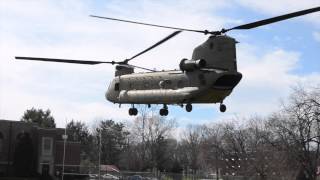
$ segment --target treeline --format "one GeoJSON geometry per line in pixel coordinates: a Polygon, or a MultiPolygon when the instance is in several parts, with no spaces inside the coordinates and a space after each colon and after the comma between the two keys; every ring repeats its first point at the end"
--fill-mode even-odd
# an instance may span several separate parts
{"type": "Polygon", "coordinates": [[[93,128],[89,129],[86,124],[75,121],[70,122],[67,127],[69,136],[82,143],[82,165],[88,166],[97,164],[98,160],[99,144],[101,139],[101,164],[115,164],[123,170],[140,171],[155,171],[181,173],[214,173],[220,175],[251,177],[255,179],[315,179],[320,172],[318,171],[320,150],[320,88],[309,89],[295,88],[289,99],[281,107],[278,111],[266,117],[253,117],[249,119],[237,119],[226,122],[198,125],[190,125],[185,128],[177,127],[175,120],[169,119],[159,116],[151,110],[147,109],[140,110],[140,115],[132,122],[126,124],[109,120],[102,120],[93,128]],[[178,129],[183,129],[179,138],[174,136],[178,129]]]}

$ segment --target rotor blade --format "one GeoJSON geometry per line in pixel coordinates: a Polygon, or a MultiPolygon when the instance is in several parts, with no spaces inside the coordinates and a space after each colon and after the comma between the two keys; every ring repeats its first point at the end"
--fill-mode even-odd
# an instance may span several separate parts
{"type": "Polygon", "coordinates": [[[132,67],[141,69],[153,72],[157,72],[158,71],[154,70],[142,67],[130,64],[124,64],[122,65],[131,66],[132,67]]]}
{"type": "Polygon", "coordinates": [[[222,31],[226,32],[235,29],[249,29],[254,28],[265,25],[273,23],[284,20],[299,16],[300,16],[311,13],[315,12],[320,11],[320,7],[316,7],[314,8],[308,9],[291,13],[279,16],[254,22],[238,26],[225,30],[222,31]]]}
{"type": "Polygon", "coordinates": [[[54,62],[67,63],[82,64],[93,65],[105,63],[112,64],[118,64],[118,62],[112,61],[111,62],[105,61],[96,61],[80,60],[64,59],[47,58],[31,57],[21,57],[17,56],[19,57],[15,57],[15,59],[22,60],[32,60],[39,61],[54,62]]]}
{"type": "Polygon", "coordinates": [[[130,58],[125,60],[124,62],[126,63],[131,60],[143,54],[156,47],[163,43],[172,38],[178,34],[182,32],[183,31],[176,31],[172,33],[166,37],[150,47],[135,55],[130,58]]]}
{"type": "Polygon", "coordinates": [[[90,15],[90,17],[93,17],[98,18],[111,20],[125,22],[130,23],[143,25],[157,27],[171,29],[183,31],[197,32],[202,33],[208,33],[208,31],[204,30],[205,31],[201,30],[198,30],[190,29],[175,27],[159,25],[147,23],[134,21],[127,20],[115,18],[99,16],[94,15],[90,15]]]}

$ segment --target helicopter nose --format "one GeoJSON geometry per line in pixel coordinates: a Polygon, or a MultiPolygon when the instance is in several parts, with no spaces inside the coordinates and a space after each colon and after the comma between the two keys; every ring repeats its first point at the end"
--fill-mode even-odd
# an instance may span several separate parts
{"type": "Polygon", "coordinates": [[[105,96],[106,100],[107,100],[111,102],[115,102],[114,94],[112,91],[111,92],[109,88],[105,93],[105,96]]]}
{"type": "Polygon", "coordinates": [[[108,99],[108,96],[111,96],[109,94],[111,93],[109,91],[110,87],[108,87],[105,92],[105,99],[109,100],[108,99]]]}

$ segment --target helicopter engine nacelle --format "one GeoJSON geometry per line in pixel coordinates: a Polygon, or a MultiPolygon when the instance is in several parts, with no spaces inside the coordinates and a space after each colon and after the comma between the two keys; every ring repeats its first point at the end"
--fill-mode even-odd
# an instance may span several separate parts
{"type": "Polygon", "coordinates": [[[202,68],[206,66],[206,61],[204,59],[194,60],[182,59],[179,65],[180,69],[183,71],[191,71],[202,68]]]}

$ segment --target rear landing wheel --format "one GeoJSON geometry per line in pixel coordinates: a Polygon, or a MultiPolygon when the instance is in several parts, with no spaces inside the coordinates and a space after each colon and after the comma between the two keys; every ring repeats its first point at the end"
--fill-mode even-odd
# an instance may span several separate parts
{"type": "Polygon", "coordinates": [[[160,108],[159,114],[162,116],[167,116],[168,114],[168,109],[162,108],[161,110],[160,108]]]}
{"type": "Polygon", "coordinates": [[[222,104],[220,104],[220,112],[225,112],[226,110],[226,105],[222,104]]]}
{"type": "Polygon", "coordinates": [[[192,104],[188,103],[186,106],[186,110],[187,112],[191,112],[192,110],[192,104]]]}

